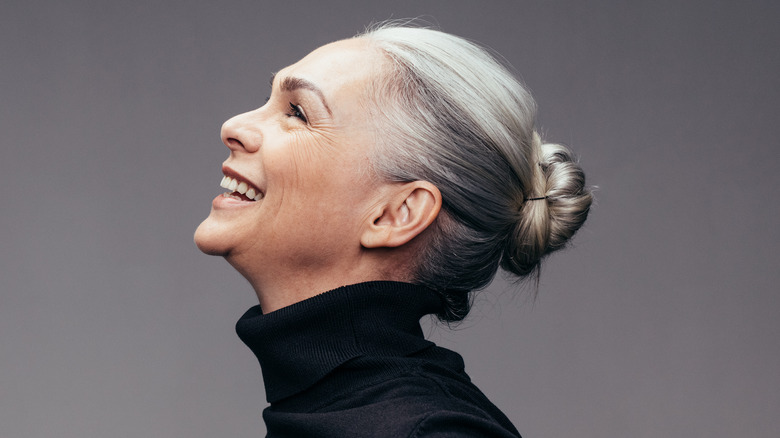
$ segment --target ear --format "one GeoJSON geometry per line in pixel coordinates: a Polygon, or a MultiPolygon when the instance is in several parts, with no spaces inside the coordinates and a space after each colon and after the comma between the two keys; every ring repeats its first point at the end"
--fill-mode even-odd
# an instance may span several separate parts
{"type": "Polygon", "coordinates": [[[393,189],[384,202],[376,207],[361,235],[361,245],[366,248],[395,247],[402,246],[424,231],[436,218],[442,206],[442,200],[440,192],[436,186],[426,181],[416,181],[402,184],[393,189]]]}

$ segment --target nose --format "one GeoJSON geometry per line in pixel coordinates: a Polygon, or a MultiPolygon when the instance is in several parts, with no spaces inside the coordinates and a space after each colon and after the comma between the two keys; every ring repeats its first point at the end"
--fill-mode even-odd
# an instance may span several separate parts
{"type": "Polygon", "coordinates": [[[224,144],[233,151],[257,152],[262,144],[262,134],[256,111],[252,111],[235,116],[223,123],[221,130],[221,138],[224,144]]]}

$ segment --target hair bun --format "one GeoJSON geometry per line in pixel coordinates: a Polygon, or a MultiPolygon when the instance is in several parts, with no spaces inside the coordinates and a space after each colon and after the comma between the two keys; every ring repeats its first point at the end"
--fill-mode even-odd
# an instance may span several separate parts
{"type": "Polygon", "coordinates": [[[591,190],[585,184],[585,175],[572,152],[563,145],[548,143],[542,144],[537,134],[534,132],[534,146],[537,150],[539,167],[534,186],[520,208],[520,217],[512,234],[508,240],[500,266],[506,270],[520,276],[526,275],[539,268],[541,259],[546,255],[564,247],[586,220],[592,200],[591,190]]]}

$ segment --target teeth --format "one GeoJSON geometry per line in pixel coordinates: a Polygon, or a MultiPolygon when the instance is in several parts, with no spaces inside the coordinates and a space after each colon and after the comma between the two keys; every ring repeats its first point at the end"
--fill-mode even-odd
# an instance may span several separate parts
{"type": "MultiPolygon", "coordinates": [[[[253,199],[254,201],[258,201],[264,197],[262,193],[257,191],[253,188],[250,188],[247,183],[224,175],[220,183],[221,187],[231,191],[232,192],[237,192],[241,194],[245,194],[249,199],[253,199]]],[[[227,193],[224,195],[230,197],[230,194],[227,193]]]]}

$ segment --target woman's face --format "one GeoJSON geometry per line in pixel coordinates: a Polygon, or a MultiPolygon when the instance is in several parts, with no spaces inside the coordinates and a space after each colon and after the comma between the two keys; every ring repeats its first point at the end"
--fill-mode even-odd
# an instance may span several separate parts
{"type": "Polygon", "coordinates": [[[274,74],[270,99],[261,108],[236,116],[224,123],[221,132],[222,141],[229,149],[229,157],[223,164],[223,173],[237,182],[237,190],[247,192],[242,196],[228,189],[213,200],[210,216],[196,229],[195,240],[199,248],[206,253],[225,256],[243,275],[260,276],[269,273],[276,276],[295,275],[289,268],[304,268],[309,273],[333,268],[342,256],[360,251],[359,232],[374,205],[380,184],[372,177],[367,156],[374,143],[373,127],[367,115],[365,97],[369,81],[382,63],[381,55],[369,47],[365,40],[351,39],[323,46],[296,63],[274,74]],[[258,200],[248,200],[248,194],[258,200]]]}

